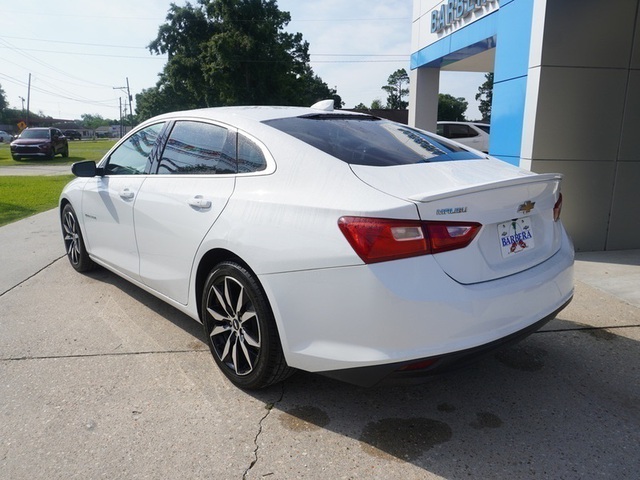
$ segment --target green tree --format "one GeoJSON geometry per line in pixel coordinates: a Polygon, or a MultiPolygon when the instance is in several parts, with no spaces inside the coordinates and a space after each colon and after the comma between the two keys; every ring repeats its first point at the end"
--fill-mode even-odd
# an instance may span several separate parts
{"type": "Polygon", "coordinates": [[[408,83],[409,85],[409,77],[405,69],[404,68],[394,71],[388,78],[387,85],[381,88],[387,92],[387,109],[406,109],[409,103],[403,99],[409,94],[408,83]]]}
{"type": "Polygon", "coordinates": [[[357,104],[354,108],[354,110],[368,110],[368,107],[361,102],[362,103],[357,104]]]}
{"type": "Polygon", "coordinates": [[[384,107],[381,100],[380,99],[376,99],[372,101],[371,106],[370,108],[373,110],[379,109],[383,109],[384,107]]]}
{"type": "Polygon", "coordinates": [[[483,120],[490,121],[491,116],[492,100],[492,95],[494,79],[494,75],[493,72],[488,72],[490,73],[485,74],[485,82],[478,87],[478,92],[475,96],[475,100],[479,100],[479,110],[483,116],[483,120]]]}
{"type": "Polygon", "coordinates": [[[468,106],[468,102],[464,98],[460,97],[456,98],[449,94],[439,94],[438,110],[437,119],[445,121],[465,121],[465,113],[468,106]]]}
{"type": "Polygon", "coordinates": [[[339,108],[343,104],[335,90],[328,87],[313,71],[309,65],[308,44],[299,33],[286,33],[283,28],[291,21],[290,13],[279,11],[276,0],[198,0],[196,6],[188,2],[182,7],[171,4],[165,23],[159,27],[158,37],[147,46],[153,54],[168,54],[168,61],[155,87],[143,90],[136,98],[138,116],[142,119],[164,112],[178,109],[230,105],[274,104],[279,105],[309,105],[323,99],[332,98],[339,108]]]}
{"type": "Polygon", "coordinates": [[[101,126],[109,126],[112,122],[111,120],[105,119],[99,114],[82,114],[81,116],[83,127],[90,129],[95,129],[101,126]]]}

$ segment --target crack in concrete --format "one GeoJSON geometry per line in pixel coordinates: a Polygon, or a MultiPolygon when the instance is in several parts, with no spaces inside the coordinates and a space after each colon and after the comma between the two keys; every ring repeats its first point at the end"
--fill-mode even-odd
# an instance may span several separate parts
{"type": "Polygon", "coordinates": [[[1,297],[8,293],[17,288],[49,267],[61,259],[66,257],[66,254],[55,259],[48,264],[41,268],[37,271],[21,281],[15,285],[0,293],[0,297],[1,297]]]}
{"type": "Polygon", "coordinates": [[[187,349],[185,350],[163,350],[151,351],[129,352],[107,353],[83,354],[56,355],[44,356],[28,356],[16,357],[0,358],[0,362],[15,361],[38,360],[63,359],[81,358],[104,357],[129,356],[140,355],[172,354],[179,353],[202,353],[200,352],[210,353],[209,349],[187,349]]]}
{"type": "Polygon", "coordinates": [[[248,467],[243,474],[242,479],[246,480],[247,476],[251,470],[257,463],[259,459],[258,455],[259,447],[258,441],[261,434],[263,430],[263,423],[267,418],[270,414],[274,407],[283,400],[285,389],[285,382],[282,382],[281,386],[281,390],[279,398],[275,401],[271,403],[266,404],[265,407],[267,411],[263,417],[260,420],[258,424],[258,431],[254,438],[254,445],[255,447],[253,452],[254,458],[248,467]]]}

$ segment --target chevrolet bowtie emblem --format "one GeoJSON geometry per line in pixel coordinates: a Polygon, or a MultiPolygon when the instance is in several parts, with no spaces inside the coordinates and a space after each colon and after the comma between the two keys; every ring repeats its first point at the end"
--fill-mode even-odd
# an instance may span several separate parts
{"type": "Polygon", "coordinates": [[[535,206],[535,202],[530,202],[532,201],[528,200],[527,201],[519,206],[517,212],[522,212],[526,214],[530,213],[533,210],[535,206]]]}

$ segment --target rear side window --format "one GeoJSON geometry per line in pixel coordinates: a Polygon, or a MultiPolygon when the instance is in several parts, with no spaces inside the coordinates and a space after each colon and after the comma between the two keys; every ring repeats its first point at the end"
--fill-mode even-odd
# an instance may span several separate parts
{"type": "Polygon", "coordinates": [[[158,174],[231,174],[237,172],[236,159],[235,133],[229,132],[226,128],[211,124],[193,121],[177,121],[170,134],[163,152],[158,169],[158,174]]]}
{"type": "Polygon", "coordinates": [[[257,145],[243,134],[238,134],[238,173],[248,173],[257,172],[265,169],[267,165],[267,162],[263,153],[259,146],[257,145]]]}
{"type": "Polygon", "coordinates": [[[265,123],[349,164],[376,166],[390,166],[420,163],[482,158],[454,144],[435,139],[426,132],[403,125],[374,117],[339,114],[320,114],[307,116],[270,120],[265,123]]]}

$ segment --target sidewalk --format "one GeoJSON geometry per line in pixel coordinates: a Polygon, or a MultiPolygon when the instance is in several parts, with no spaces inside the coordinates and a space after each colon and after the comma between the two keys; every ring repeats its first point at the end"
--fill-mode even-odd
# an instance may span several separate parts
{"type": "Polygon", "coordinates": [[[56,208],[1,227],[0,228],[0,296],[4,293],[37,273],[65,254],[57,208],[56,208]]]}
{"type": "Polygon", "coordinates": [[[22,165],[20,166],[8,166],[0,167],[0,176],[53,176],[71,174],[71,165],[22,165]]]}
{"type": "Polygon", "coordinates": [[[619,251],[593,252],[580,252],[576,254],[575,279],[619,298],[640,308],[640,250],[621,250],[619,251]]]}

